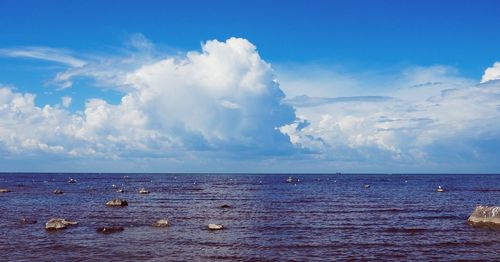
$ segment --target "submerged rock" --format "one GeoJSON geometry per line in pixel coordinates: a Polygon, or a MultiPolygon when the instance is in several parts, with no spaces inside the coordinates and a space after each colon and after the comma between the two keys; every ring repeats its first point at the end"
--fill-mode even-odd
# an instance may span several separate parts
{"type": "Polygon", "coordinates": [[[142,188],[139,190],[139,194],[149,194],[150,192],[144,188],[142,188]]]}
{"type": "Polygon", "coordinates": [[[11,192],[9,189],[1,188],[0,189],[0,193],[6,193],[11,192]]]}
{"type": "Polygon", "coordinates": [[[23,218],[20,219],[20,223],[23,224],[35,224],[38,222],[35,220],[31,219],[23,217],[23,218]]]}
{"type": "Polygon", "coordinates": [[[152,226],[157,227],[168,227],[169,225],[168,220],[164,219],[160,219],[156,221],[152,224],[152,226]]]}
{"type": "Polygon", "coordinates": [[[63,191],[59,189],[55,189],[53,192],[53,194],[63,194],[63,191]]]}
{"type": "Polygon", "coordinates": [[[499,227],[500,229],[500,206],[487,206],[477,205],[474,210],[467,220],[468,224],[475,226],[488,226],[499,227]]]}
{"type": "Polygon", "coordinates": [[[51,218],[45,225],[45,229],[48,230],[55,230],[64,229],[68,227],[69,226],[76,225],[79,223],[77,222],[70,221],[60,218],[51,218]]]}
{"type": "Polygon", "coordinates": [[[126,200],[118,199],[114,199],[109,201],[106,203],[107,206],[114,207],[128,206],[128,202],[126,200]]]}
{"type": "Polygon", "coordinates": [[[224,228],[223,225],[219,224],[208,224],[208,229],[211,230],[222,230],[224,228]]]}
{"type": "Polygon", "coordinates": [[[124,231],[124,228],[119,226],[104,226],[106,227],[101,227],[96,229],[97,232],[105,234],[115,233],[124,231]]]}

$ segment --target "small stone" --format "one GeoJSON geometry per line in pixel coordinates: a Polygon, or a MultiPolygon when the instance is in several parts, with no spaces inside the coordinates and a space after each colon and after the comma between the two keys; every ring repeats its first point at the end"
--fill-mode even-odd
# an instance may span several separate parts
{"type": "Polygon", "coordinates": [[[97,232],[105,234],[115,233],[124,231],[124,228],[119,226],[104,226],[106,227],[101,227],[96,229],[97,232]]]}
{"type": "Polygon", "coordinates": [[[223,209],[231,208],[231,206],[227,204],[224,204],[219,207],[223,209]]]}
{"type": "Polygon", "coordinates": [[[22,219],[21,217],[20,223],[23,224],[36,224],[37,222],[38,221],[27,218],[23,217],[22,219]]]}
{"type": "Polygon", "coordinates": [[[0,193],[6,193],[11,192],[9,189],[1,188],[0,189],[0,193]]]}
{"type": "Polygon", "coordinates": [[[109,201],[105,204],[108,206],[113,207],[117,207],[128,206],[128,202],[126,200],[118,199],[114,199],[109,201]]]}
{"type": "Polygon", "coordinates": [[[156,221],[152,224],[152,226],[157,227],[168,227],[169,225],[168,220],[164,219],[160,219],[156,221]]]}
{"type": "Polygon", "coordinates": [[[144,188],[142,188],[139,190],[139,194],[149,194],[150,192],[144,188]]]}
{"type": "Polygon", "coordinates": [[[208,229],[211,230],[222,230],[224,228],[223,225],[219,224],[208,224],[208,229]]]}
{"type": "Polygon", "coordinates": [[[68,227],[68,226],[77,225],[78,223],[79,222],[74,222],[59,218],[51,218],[45,225],[45,229],[50,231],[51,230],[55,230],[64,229],[68,227]]]}
{"type": "Polygon", "coordinates": [[[63,191],[59,189],[55,189],[53,192],[53,194],[63,194],[63,191]]]}

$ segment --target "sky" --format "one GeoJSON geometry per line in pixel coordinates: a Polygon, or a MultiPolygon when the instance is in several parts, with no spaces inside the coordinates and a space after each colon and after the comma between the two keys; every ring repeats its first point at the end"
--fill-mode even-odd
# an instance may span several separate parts
{"type": "Polygon", "coordinates": [[[500,173],[500,135],[500,2],[491,0],[461,1],[261,1],[184,1],[177,3],[146,0],[138,1],[55,1],[2,0],[0,6],[0,172],[179,172],[422,173],[500,173]]]}

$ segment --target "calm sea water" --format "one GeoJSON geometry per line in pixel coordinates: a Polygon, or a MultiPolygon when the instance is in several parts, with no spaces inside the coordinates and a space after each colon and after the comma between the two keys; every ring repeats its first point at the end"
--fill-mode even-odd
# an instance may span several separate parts
{"type": "Polygon", "coordinates": [[[485,228],[474,228],[465,223],[476,204],[500,205],[500,175],[291,175],[300,181],[287,184],[286,179],[289,175],[192,174],[0,174],[0,188],[9,188],[13,192],[0,194],[0,260],[17,261],[188,261],[261,261],[404,260],[464,260],[471,261],[500,260],[500,230],[485,228]],[[55,232],[44,231],[44,223],[54,216],[79,221],[78,226],[55,232]],[[95,228],[108,225],[123,226],[124,232],[106,235],[97,233],[95,228]],[[107,201],[118,197],[127,200],[130,206],[122,208],[109,208],[104,205],[107,201]],[[149,225],[159,218],[167,218],[172,225],[167,228],[154,228],[149,225]],[[206,229],[208,223],[222,223],[226,230],[211,232],[206,229]],[[19,222],[21,217],[34,218],[39,223],[23,225],[19,222]],[[152,192],[142,196],[136,192],[143,186],[152,192]],[[124,188],[126,193],[116,193],[113,184],[124,188]],[[444,193],[434,192],[439,184],[448,191],[444,193]],[[78,184],[67,184],[68,177],[77,178],[78,184]],[[64,190],[64,195],[51,194],[57,188],[64,190]],[[222,204],[229,204],[231,208],[221,209],[222,204]],[[364,188],[363,184],[369,184],[371,188],[364,188]]]}

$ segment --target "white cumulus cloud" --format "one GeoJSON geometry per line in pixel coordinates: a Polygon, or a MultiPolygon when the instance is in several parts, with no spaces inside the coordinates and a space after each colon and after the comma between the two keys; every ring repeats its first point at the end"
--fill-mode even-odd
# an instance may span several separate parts
{"type": "MultiPolygon", "coordinates": [[[[322,157],[332,161],[345,159],[376,163],[410,163],[414,165],[439,165],[439,160],[449,165],[450,161],[460,162],[466,160],[472,162],[493,157],[491,149],[485,147],[484,143],[500,143],[500,99],[500,83],[494,82],[475,84],[470,80],[455,77],[453,71],[439,67],[406,71],[402,75],[407,79],[421,79],[417,81],[406,81],[392,92],[393,99],[365,99],[361,97],[333,98],[321,98],[322,103],[296,103],[298,119],[294,123],[283,126],[280,130],[289,135],[293,144],[300,148],[322,153],[322,157]],[[430,77],[422,78],[423,72],[430,77]],[[433,74],[431,70],[439,70],[433,74]]],[[[400,77],[397,77],[391,85],[401,84],[400,77]]],[[[306,97],[295,97],[296,101],[302,101],[306,97]]],[[[385,95],[391,94],[382,92],[385,95]]]]}
{"type": "Polygon", "coordinates": [[[493,80],[500,80],[500,62],[495,62],[493,66],[489,68],[486,69],[482,77],[481,81],[482,83],[493,80]]]}
{"type": "MultiPolygon", "coordinates": [[[[98,98],[88,100],[83,111],[74,113],[67,110],[72,101],[70,97],[62,97],[62,108],[50,106],[39,107],[35,105],[35,95],[17,93],[8,88],[2,88],[0,119],[0,140],[5,150],[16,153],[22,153],[28,150],[47,151],[75,157],[85,155],[105,156],[111,158],[117,158],[142,154],[164,156],[184,152],[205,150],[229,152],[238,150],[242,155],[249,151],[271,154],[290,146],[287,136],[281,133],[277,128],[293,121],[295,117],[293,108],[282,102],[284,95],[274,77],[270,65],[261,59],[255,47],[246,39],[232,38],[224,42],[214,40],[204,43],[201,52],[193,51],[182,57],[169,57],[138,66],[132,70],[113,70],[101,74],[111,74],[117,82],[112,81],[120,91],[120,86],[128,86],[119,104],[112,104],[98,98]]],[[[84,67],[91,71],[103,65],[90,63],[84,67]]]]}
{"type": "Polygon", "coordinates": [[[270,65],[262,60],[251,43],[243,39],[231,38],[225,42],[209,41],[203,47],[202,52],[189,52],[185,58],[170,58],[146,65],[127,75],[126,84],[136,89],[125,97],[132,107],[148,114],[150,125],[159,127],[175,137],[177,132],[188,133],[213,146],[230,143],[241,146],[260,147],[271,144],[283,143],[284,138],[274,129],[294,120],[294,113],[292,107],[281,103],[284,96],[273,76],[270,65]]]}
{"type": "Polygon", "coordinates": [[[65,64],[69,67],[56,75],[53,81],[63,87],[71,87],[75,81],[92,79],[97,86],[120,93],[122,99],[113,103],[97,96],[87,100],[82,110],[71,111],[72,103],[77,103],[78,94],[61,97],[60,103],[53,105],[36,105],[36,95],[19,91],[12,87],[0,86],[0,155],[2,159],[23,158],[27,156],[53,156],[62,159],[112,159],[116,160],[157,159],[163,159],[168,159],[169,163],[200,163],[204,166],[217,165],[229,161],[246,161],[246,166],[253,166],[255,158],[269,166],[283,165],[273,170],[293,170],[295,161],[316,171],[332,171],[336,166],[331,163],[349,163],[354,172],[364,165],[372,172],[374,167],[383,167],[389,163],[415,169],[453,166],[457,163],[497,163],[492,160],[500,153],[500,81],[490,81],[498,79],[498,63],[486,70],[481,83],[461,76],[457,70],[449,66],[411,67],[390,74],[333,72],[331,68],[311,65],[284,67],[276,77],[270,64],[261,58],[255,46],[246,39],[232,38],[222,41],[213,40],[203,43],[200,50],[174,55],[161,54],[142,34],[133,36],[128,44],[134,50],[122,56],[99,56],[83,55],[85,61],[50,48],[24,49],[0,49],[0,55],[37,58],[65,64]],[[277,78],[281,75],[283,80],[278,84],[277,78]]]}

